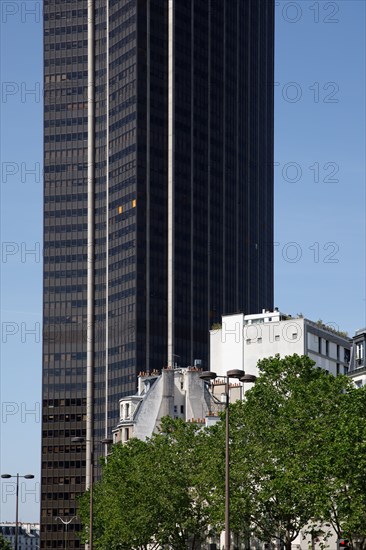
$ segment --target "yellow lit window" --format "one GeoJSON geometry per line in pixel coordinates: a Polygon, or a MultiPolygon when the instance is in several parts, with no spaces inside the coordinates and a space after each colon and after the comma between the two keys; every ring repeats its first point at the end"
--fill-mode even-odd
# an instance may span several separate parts
{"type": "Polygon", "coordinates": [[[132,207],[135,208],[136,206],[136,199],[132,200],[132,207]]]}
{"type": "Polygon", "coordinates": [[[121,214],[122,214],[123,210],[123,207],[122,206],[118,206],[118,213],[121,214]]]}

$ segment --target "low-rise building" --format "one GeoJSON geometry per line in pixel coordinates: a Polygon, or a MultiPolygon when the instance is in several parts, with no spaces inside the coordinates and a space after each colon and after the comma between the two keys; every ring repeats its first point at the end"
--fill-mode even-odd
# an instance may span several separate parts
{"type": "MultiPolygon", "coordinates": [[[[216,419],[219,410],[223,408],[225,400],[225,382],[223,377],[229,369],[239,369],[254,375],[258,374],[257,363],[261,359],[278,354],[282,357],[293,354],[308,355],[320,367],[334,375],[348,373],[350,360],[351,341],[346,334],[320,322],[314,322],[300,316],[292,317],[275,310],[252,315],[238,314],[222,316],[222,325],[213,328],[210,332],[210,370],[217,374],[217,378],[211,386],[212,393],[200,378],[200,363],[197,359],[194,367],[165,369],[160,372],[140,373],[138,377],[138,390],[136,394],[121,398],[119,402],[120,411],[118,424],[113,431],[114,442],[126,442],[132,437],[143,439],[151,436],[157,428],[162,417],[167,416],[208,424],[216,419]]],[[[241,399],[243,390],[241,382],[230,384],[230,401],[241,399]]]]}
{"type": "MultiPolygon", "coordinates": [[[[18,525],[18,550],[38,550],[40,547],[40,528],[39,524],[35,523],[28,523],[20,522],[18,525]]],[[[9,522],[0,523],[0,533],[5,540],[7,540],[15,549],[15,540],[16,524],[9,522]]]]}
{"type": "Polygon", "coordinates": [[[355,335],[352,339],[352,343],[350,364],[349,375],[352,379],[357,387],[363,387],[366,383],[366,359],[365,355],[366,347],[366,328],[364,328],[356,331],[355,335]]]}
{"type": "Polygon", "coordinates": [[[169,416],[208,425],[217,420],[219,411],[223,409],[223,404],[209,392],[205,383],[200,379],[201,369],[197,366],[194,367],[165,369],[160,372],[140,373],[138,377],[138,389],[137,394],[121,398],[119,402],[120,412],[120,420],[113,432],[113,439],[115,443],[128,441],[132,436],[141,439],[149,438],[157,429],[162,417],[169,416]]]}
{"type": "Polygon", "coordinates": [[[320,367],[335,375],[348,373],[350,357],[351,341],[346,334],[320,322],[314,322],[300,316],[294,317],[282,313],[277,309],[271,312],[263,310],[261,314],[249,315],[239,314],[222,316],[222,326],[214,327],[210,332],[210,370],[215,372],[219,375],[224,375],[230,369],[243,369],[248,374],[257,375],[257,363],[261,359],[278,354],[282,357],[293,354],[308,355],[320,367]]]}
{"type": "MultiPolygon", "coordinates": [[[[228,370],[236,369],[244,370],[246,374],[258,375],[257,363],[261,359],[278,354],[282,357],[295,354],[308,356],[315,361],[316,365],[334,375],[348,373],[351,359],[351,350],[361,342],[361,335],[351,341],[346,334],[321,322],[314,322],[300,316],[292,317],[275,310],[252,315],[237,314],[222,316],[222,325],[213,327],[210,333],[210,370],[216,373],[217,377],[211,384],[209,389],[200,377],[202,371],[198,360],[194,367],[180,368],[165,368],[162,372],[140,373],[138,377],[138,390],[136,394],[121,398],[119,402],[119,423],[113,431],[113,439],[115,443],[128,441],[132,437],[143,439],[150,437],[158,428],[162,416],[169,416],[208,425],[217,421],[219,412],[223,410],[226,398],[225,377],[228,370]]],[[[305,550],[309,545],[313,548],[321,548],[324,541],[319,527],[319,533],[312,540],[299,537],[292,545],[292,549],[305,550]]],[[[242,382],[236,381],[229,385],[231,402],[242,399],[244,390],[242,382]]],[[[366,365],[364,359],[366,331],[363,331],[363,348],[358,347],[354,357],[363,358],[363,363],[354,363],[359,369],[363,368],[366,384],[366,365]]],[[[252,548],[264,549],[266,544],[253,540],[252,548]]],[[[337,546],[336,538],[332,535],[329,550],[336,550],[337,546]]],[[[220,548],[224,538],[221,533],[220,548]]]]}

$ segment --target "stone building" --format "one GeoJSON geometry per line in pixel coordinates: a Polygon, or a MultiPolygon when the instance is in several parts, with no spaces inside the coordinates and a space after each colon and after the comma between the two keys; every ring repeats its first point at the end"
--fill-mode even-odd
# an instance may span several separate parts
{"type": "Polygon", "coordinates": [[[136,394],[120,398],[119,404],[119,414],[120,418],[117,426],[113,431],[114,442],[126,442],[132,437],[143,439],[150,437],[156,430],[162,417],[166,416],[209,425],[217,420],[219,412],[224,406],[219,397],[211,394],[206,385],[200,378],[201,368],[197,366],[184,368],[164,368],[161,373],[155,371],[151,373],[140,373],[138,377],[138,390],[136,394]]]}

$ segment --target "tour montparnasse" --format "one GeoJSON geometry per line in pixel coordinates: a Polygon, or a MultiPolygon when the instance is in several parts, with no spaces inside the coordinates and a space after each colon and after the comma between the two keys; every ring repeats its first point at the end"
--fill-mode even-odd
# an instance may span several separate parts
{"type": "MultiPolygon", "coordinates": [[[[109,436],[118,419],[118,399],[136,391],[137,374],[175,365],[190,366],[199,358],[204,369],[208,367],[209,330],[225,313],[242,312],[251,313],[273,308],[273,157],[274,1],[256,0],[77,0],[69,2],[44,1],[44,248],[44,302],[41,548],[51,547],[64,539],[53,518],[76,515],[76,499],[84,490],[90,475],[90,456],[94,454],[94,477],[100,476],[97,457],[105,451],[99,441],[109,436]],[[84,437],[85,445],[72,443],[72,437],[84,437]]],[[[81,546],[77,531],[69,532],[69,549],[81,546]]]]}

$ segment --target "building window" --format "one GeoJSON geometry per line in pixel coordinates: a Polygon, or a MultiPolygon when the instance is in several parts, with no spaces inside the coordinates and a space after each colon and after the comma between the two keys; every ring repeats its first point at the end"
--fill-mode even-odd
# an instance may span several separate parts
{"type": "Polygon", "coordinates": [[[326,354],[328,357],[329,353],[329,341],[327,340],[325,341],[326,347],[326,354]]]}
{"type": "Polygon", "coordinates": [[[125,441],[128,441],[130,436],[129,432],[129,428],[125,428],[125,441]]]}
{"type": "Polygon", "coordinates": [[[341,364],[337,363],[336,368],[336,374],[339,375],[340,373],[340,365],[341,364]]]}
{"type": "Polygon", "coordinates": [[[364,356],[364,351],[363,342],[361,342],[356,344],[356,359],[362,361],[362,360],[364,356]]]}
{"type": "Polygon", "coordinates": [[[346,366],[344,366],[344,374],[347,375],[349,370],[350,369],[346,366]]]}
{"type": "Polygon", "coordinates": [[[319,337],[318,342],[318,353],[321,354],[322,352],[322,339],[323,338],[319,337]]]}
{"type": "Polygon", "coordinates": [[[257,343],[261,344],[262,342],[262,338],[260,337],[258,338],[257,339],[257,343]]]}
{"type": "Polygon", "coordinates": [[[181,405],[180,410],[181,414],[184,414],[184,405],[181,405]]]}
{"type": "Polygon", "coordinates": [[[357,388],[361,388],[362,386],[362,381],[360,380],[356,381],[355,380],[355,384],[357,388]]]}
{"type": "Polygon", "coordinates": [[[279,335],[275,335],[275,341],[279,341],[280,340],[280,336],[279,335]]]}
{"type": "Polygon", "coordinates": [[[126,402],[125,409],[125,418],[128,419],[130,415],[130,405],[127,403],[126,402]]]}
{"type": "Polygon", "coordinates": [[[337,343],[337,360],[339,360],[340,356],[340,347],[337,343]]]}
{"type": "Polygon", "coordinates": [[[174,405],[174,413],[177,413],[177,405],[174,405]]]}

